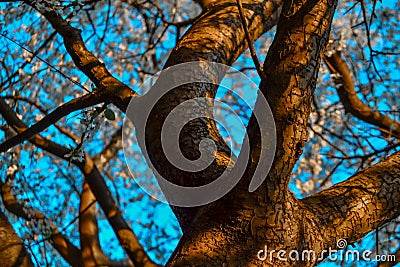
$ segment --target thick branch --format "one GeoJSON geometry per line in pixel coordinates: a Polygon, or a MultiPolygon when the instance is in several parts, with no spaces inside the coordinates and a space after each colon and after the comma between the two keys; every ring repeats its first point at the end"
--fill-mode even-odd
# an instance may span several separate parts
{"type": "Polygon", "coordinates": [[[0,183],[1,195],[4,205],[7,210],[15,215],[28,221],[33,220],[45,221],[49,223],[51,234],[49,238],[52,242],[51,243],[52,245],[59,253],[71,266],[75,266],[77,267],[82,266],[82,259],[80,250],[76,247],[61,233],[56,225],[43,214],[39,211],[32,208],[25,207],[17,201],[18,200],[14,194],[12,194],[11,185],[8,183],[0,183]]]}
{"type": "MultiPolygon", "coordinates": [[[[183,128],[181,141],[183,152],[190,159],[195,159],[199,154],[198,144],[205,138],[213,140],[217,147],[215,160],[206,170],[195,173],[189,173],[179,170],[170,164],[162,152],[160,134],[164,119],[176,105],[191,98],[202,97],[214,97],[217,88],[214,84],[204,83],[200,84],[192,84],[179,87],[167,94],[158,103],[148,120],[146,132],[146,139],[149,144],[148,149],[149,156],[156,169],[162,171],[171,182],[185,186],[196,186],[206,184],[216,179],[234,159],[230,159],[230,150],[219,133],[214,121],[209,119],[192,121],[183,128]]],[[[194,24],[182,38],[171,53],[165,67],[192,61],[204,61],[215,62],[230,65],[248,48],[240,15],[235,0],[215,1],[194,24]]],[[[243,15],[247,23],[252,43],[263,33],[275,25],[279,14],[281,1],[243,1],[243,15]]],[[[196,208],[173,208],[184,232],[196,216],[196,208]]],[[[220,74],[210,72],[208,79],[219,83],[220,74]]],[[[208,114],[212,114],[212,107],[201,107],[208,114]]]]}
{"type": "MultiPolygon", "coordinates": [[[[98,170],[91,159],[85,154],[85,161],[81,162],[73,161],[72,163],[80,169],[94,194],[100,206],[103,210],[107,219],[115,232],[118,239],[130,258],[136,266],[152,267],[158,265],[152,262],[141,245],[138,239],[122,216],[122,214],[117,204],[114,200],[111,193],[98,170]]],[[[48,140],[37,134],[29,140],[30,142],[42,149],[56,156],[66,160],[65,155],[70,152],[68,149],[48,140]]],[[[6,121],[15,131],[19,132],[27,128],[25,124],[20,120],[18,118],[8,105],[0,97],[0,112],[6,121]]]]}
{"type": "Polygon", "coordinates": [[[0,145],[0,152],[4,152],[13,147],[32,137],[36,134],[39,133],[58,121],[63,117],[75,111],[95,105],[104,102],[108,101],[108,96],[100,92],[99,94],[93,93],[87,94],[79,98],[70,101],[62,105],[57,108],[52,112],[37,123],[26,129],[15,136],[7,140],[0,145]]]}
{"type": "Polygon", "coordinates": [[[30,256],[26,250],[21,240],[13,228],[11,224],[8,220],[4,213],[0,209],[0,266],[7,267],[19,266],[24,267],[32,267],[34,266],[30,258],[30,256]]]}
{"type": "Polygon", "coordinates": [[[325,55],[324,59],[333,77],[339,97],[345,109],[345,111],[350,113],[359,119],[385,130],[389,135],[393,135],[400,139],[400,122],[397,121],[377,111],[373,111],[369,106],[361,101],[358,97],[354,87],[354,83],[349,68],[339,52],[335,52],[330,56],[325,55]]]}
{"type": "MultiPolygon", "coordinates": [[[[92,53],[87,49],[81,35],[81,30],[73,27],[56,12],[51,11],[49,12],[43,12],[42,15],[50,22],[53,27],[63,38],[64,44],[68,53],[70,54],[75,64],[96,86],[99,90],[106,90],[111,102],[124,111],[130,100],[136,93],[126,85],[118,80],[110,73],[102,62],[92,53]]],[[[32,0],[23,1],[34,8],[35,6],[32,0]]]]}
{"type": "MultiPolygon", "coordinates": [[[[329,237],[345,238],[351,243],[358,241],[366,234],[378,227],[400,215],[400,211],[398,203],[400,203],[400,151],[371,167],[357,173],[347,180],[321,192],[312,196],[302,200],[316,216],[321,223],[321,233],[329,241],[329,237]]],[[[327,246],[334,247],[336,240],[331,238],[327,246]]]]}
{"type": "Polygon", "coordinates": [[[108,265],[112,262],[108,258],[103,252],[100,246],[98,232],[97,213],[96,204],[92,203],[96,200],[87,182],[84,182],[82,188],[81,198],[79,210],[80,210],[79,225],[80,241],[82,253],[83,266],[87,267],[88,266],[108,265]]]}
{"type": "MultiPolygon", "coordinates": [[[[83,257],[84,265],[85,266],[109,265],[113,263],[104,253],[100,246],[99,238],[98,234],[97,211],[96,205],[92,205],[94,200],[96,200],[94,195],[90,188],[89,184],[85,181],[82,188],[80,207],[81,214],[79,222],[80,232],[81,248],[83,257]]],[[[116,152],[121,148],[120,141],[122,137],[122,126],[113,136],[110,142],[94,159],[94,163],[99,167],[99,171],[101,171],[103,167],[108,161],[114,157],[116,152]]]]}
{"type": "MultiPolygon", "coordinates": [[[[266,97],[274,116],[277,140],[275,157],[273,165],[266,181],[269,199],[273,203],[279,202],[288,195],[288,185],[292,170],[297,160],[300,156],[305,143],[308,137],[307,128],[307,123],[311,109],[312,96],[315,89],[320,60],[320,54],[328,38],[332,19],[336,4],[335,1],[300,1],[285,4],[282,10],[281,17],[274,40],[269,50],[264,65],[264,69],[267,79],[265,83],[261,83],[260,88],[266,97]]],[[[259,140],[260,133],[257,128],[253,117],[249,123],[248,131],[251,140],[259,140]]],[[[257,143],[251,146],[257,152],[257,143]]]]}

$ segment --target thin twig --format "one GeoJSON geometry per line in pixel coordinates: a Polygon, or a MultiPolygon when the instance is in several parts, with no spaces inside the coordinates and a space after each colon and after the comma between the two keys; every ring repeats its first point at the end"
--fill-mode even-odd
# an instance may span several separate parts
{"type": "Polygon", "coordinates": [[[91,93],[90,90],[77,81],[69,77],[61,71],[47,61],[43,59],[37,55],[35,55],[35,53],[29,49],[25,47],[16,41],[2,33],[0,33],[0,35],[21,48],[22,49],[28,52],[34,57],[35,57],[47,65],[56,72],[60,74],[63,77],[67,79],[84,90],[89,93],[91,93]]]}
{"type": "Polygon", "coordinates": [[[236,0],[239,11],[239,13],[244,30],[246,38],[252,59],[254,63],[257,70],[257,72],[263,82],[267,81],[266,80],[266,76],[263,70],[256,53],[255,49],[251,40],[246,21],[243,13],[243,9],[241,0],[236,0]]]}
{"type": "Polygon", "coordinates": [[[374,50],[372,47],[370,33],[370,25],[368,25],[367,15],[366,12],[364,0],[360,0],[363,17],[367,37],[367,41],[370,53],[371,62],[378,77],[382,82],[383,80],[383,79],[378,70],[374,60],[374,53],[373,55],[374,50]]]}

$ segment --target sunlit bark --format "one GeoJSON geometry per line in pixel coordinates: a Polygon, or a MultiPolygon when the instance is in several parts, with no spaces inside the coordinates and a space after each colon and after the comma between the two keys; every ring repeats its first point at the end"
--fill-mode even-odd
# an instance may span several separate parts
{"type": "MultiPolygon", "coordinates": [[[[251,154],[246,171],[238,185],[223,198],[204,206],[193,208],[172,207],[182,228],[183,236],[166,266],[315,266],[325,257],[319,258],[321,252],[329,248],[336,249],[338,239],[345,239],[350,244],[359,240],[368,233],[400,215],[400,151],[370,167],[358,172],[345,181],[301,200],[297,199],[288,188],[293,169],[301,154],[308,137],[307,126],[321,58],[329,36],[331,23],[336,6],[337,0],[261,1],[243,1],[243,14],[249,31],[246,36],[236,0],[211,1],[199,1],[203,11],[173,49],[164,68],[191,61],[215,62],[232,65],[248,47],[247,36],[253,42],[277,24],[277,31],[263,66],[264,75],[260,88],[268,101],[274,117],[277,136],[276,151],[273,165],[264,182],[255,192],[248,192],[248,187],[260,155],[260,139],[265,133],[261,132],[254,117],[250,119],[247,129],[250,141],[251,154]],[[276,253],[262,261],[256,257],[258,252],[266,248],[270,251],[313,250],[317,257],[304,261],[289,259],[281,261],[276,253]]],[[[41,12],[62,38],[66,49],[76,65],[96,86],[95,90],[56,109],[40,122],[28,128],[16,115],[4,100],[0,97],[0,112],[7,123],[19,134],[17,138],[6,140],[0,147],[1,151],[27,140],[38,147],[64,159],[69,150],[37,134],[74,111],[100,103],[112,103],[125,113],[131,98],[137,97],[135,92],[113,76],[94,54],[87,49],[79,31],[54,11],[41,12]]],[[[121,138],[120,129],[100,155],[92,159],[85,155],[85,162],[72,161],[82,172],[86,179],[81,196],[80,238],[81,252],[60,235],[54,241],[64,259],[76,253],[82,253],[71,265],[94,266],[99,263],[112,265],[102,251],[99,243],[95,201],[99,204],[134,266],[159,266],[151,260],[124,218],[101,174],[101,164],[113,158],[120,147],[117,143],[121,138]]],[[[152,111],[146,125],[146,140],[149,157],[156,169],[174,183],[185,186],[204,185],[216,179],[235,160],[212,119],[200,119],[189,122],[182,131],[180,140],[182,152],[189,160],[199,157],[199,142],[206,137],[214,141],[217,148],[215,159],[209,167],[198,173],[184,172],[171,165],[163,152],[160,136],[165,119],[173,108],[189,99],[199,97],[215,97],[217,87],[203,82],[178,87],[161,98],[152,111]]],[[[341,56],[336,53],[325,58],[331,73],[337,75],[338,94],[347,111],[362,120],[378,127],[390,135],[398,136],[398,122],[371,109],[357,98],[350,72],[341,56]]],[[[5,225],[4,237],[11,235],[20,242],[4,215],[0,214],[0,226],[5,225]]],[[[210,73],[210,80],[219,82],[220,73],[210,73]]],[[[16,242],[19,251],[7,255],[15,256],[23,250],[21,244],[16,242]]],[[[205,106],[206,114],[212,114],[212,106],[205,106]]],[[[2,195],[8,192],[2,184],[2,195]]],[[[34,1],[24,1],[32,6],[34,1]]],[[[0,263],[5,257],[0,253],[0,263]]]]}
{"type": "Polygon", "coordinates": [[[0,265],[4,267],[11,267],[15,266],[28,267],[34,267],[29,254],[26,250],[21,240],[16,233],[4,213],[0,211],[0,265]]]}

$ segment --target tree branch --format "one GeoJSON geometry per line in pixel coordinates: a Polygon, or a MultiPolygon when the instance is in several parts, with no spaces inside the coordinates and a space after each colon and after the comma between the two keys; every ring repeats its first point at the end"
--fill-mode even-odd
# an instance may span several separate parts
{"type": "MultiPolygon", "coordinates": [[[[48,111],[37,102],[36,101],[29,98],[18,95],[12,96],[14,95],[7,95],[2,97],[4,98],[2,99],[12,99],[18,101],[22,101],[30,104],[31,105],[35,106],[39,111],[45,115],[48,115],[48,111]]],[[[62,127],[57,123],[54,123],[54,125],[60,132],[61,133],[68,137],[73,141],[76,142],[80,140],[80,138],[73,133],[66,129],[62,127]]]]}
{"type": "Polygon", "coordinates": [[[82,259],[83,261],[82,266],[95,266],[110,265],[112,261],[105,255],[100,246],[99,238],[98,234],[97,211],[96,205],[92,203],[96,200],[90,188],[88,183],[86,181],[83,183],[79,211],[80,209],[79,225],[80,241],[82,253],[82,259]]]}
{"type": "MultiPolygon", "coordinates": [[[[316,86],[316,81],[320,59],[320,53],[324,48],[329,36],[331,22],[336,5],[335,1],[301,1],[284,4],[274,40],[268,52],[264,65],[266,81],[261,83],[260,88],[267,99],[274,116],[277,137],[275,159],[265,182],[267,186],[268,203],[282,203],[286,197],[291,198],[288,188],[288,184],[295,164],[302,153],[303,148],[308,137],[307,124],[311,108],[312,97],[316,86]]],[[[255,142],[260,139],[261,134],[257,128],[254,118],[251,118],[248,126],[249,138],[255,142]]],[[[257,143],[252,145],[253,149],[257,153],[257,143]]]]}
{"type": "MultiPolygon", "coordinates": [[[[81,215],[79,222],[81,243],[81,247],[84,261],[84,266],[105,265],[115,265],[104,253],[100,246],[98,234],[97,211],[96,205],[91,205],[92,202],[96,200],[94,195],[90,188],[89,184],[85,181],[82,188],[80,207],[81,215]]],[[[102,170],[104,165],[108,163],[110,159],[114,157],[116,152],[121,148],[120,141],[122,138],[122,127],[120,127],[116,133],[112,137],[110,142],[99,154],[95,156],[93,160],[96,166],[98,166],[100,173],[102,170]]],[[[130,266],[128,263],[123,266],[130,266]]]]}
{"type": "MultiPolygon", "coordinates": [[[[110,101],[123,111],[125,110],[131,99],[136,93],[126,85],[118,80],[110,73],[102,62],[92,53],[87,49],[81,35],[81,30],[73,27],[56,12],[54,11],[45,12],[41,13],[51,24],[58,34],[62,36],[66,50],[69,53],[78,69],[82,71],[96,86],[100,90],[106,90],[110,101]]],[[[32,0],[24,0],[25,3],[35,8],[35,5],[32,0]]]]}
{"type": "Polygon", "coordinates": [[[95,105],[104,102],[108,101],[107,95],[102,92],[97,93],[93,93],[87,94],[79,98],[74,99],[58,107],[52,112],[37,123],[26,129],[15,136],[7,140],[0,145],[0,152],[4,152],[28,139],[32,138],[35,134],[39,133],[56,122],[63,117],[75,111],[95,105]]]}
{"type": "MultiPolygon", "coordinates": [[[[82,172],[97,200],[100,206],[103,210],[107,219],[112,227],[121,245],[127,253],[129,257],[136,266],[150,267],[159,266],[150,259],[144,250],[138,239],[129,226],[127,222],[123,219],[122,214],[117,204],[114,200],[111,193],[98,170],[91,159],[85,154],[85,162],[72,161],[82,172]]],[[[36,134],[29,141],[38,147],[56,156],[68,160],[65,156],[70,150],[36,134]]],[[[6,121],[15,131],[19,132],[25,130],[27,127],[15,114],[2,98],[0,98],[0,112],[6,121]]]]}
{"type": "Polygon", "coordinates": [[[49,237],[52,245],[65,260],[67,262],[72,266],[78,267],[82,266],[82,262],[81,251],[76,247],[61,233],[56,225],[43,214],[39,211],[35,209],[24,206],[18,202],[17,197],[13,194],[10,182],[14,179],[8,176],[7,178],[8,182],[4,183],[0,182],[0,190],[3,203],[6,209],[17,216],[24,219],[28,221],[32,220],[36,220],[45,221],[49,223],[51,233],[49,237]]]}
{"type": "Polygon", "coordinates": [[[4,213],[0,209],[0,266],[9,266],[34,267],[29,254],[26,250],[21,240],[13,228],[11,224],[8,220],[4,213]]]}
{"type": "Polygon", "coordinates": [[[335,185],[301,201],[315,214],[321,224],[321,233],[329,241],[327,245],[335,248],[336,238],[343,238],[348,240],[348,243],[354,243],[361,239],[367,233],[397,217],[400,215],[400,210],[398,204],[400,201],[400,151],[385,159],[375,165],[357,173],[350,178],[343,182],[335,185]]]}
{"type": "Polygon", "coordinates": [[[373,111],[368,105],[363,103],[358,97],[354,87],[354,83],[349,69],[340,52],[334,52],[331,56],[325,55],[324,58],[329,70],[334,78],[333,78],[340,100],[344,106],[346,111],[361,120],[385,130],[389,136],[392,135],[400,139],[400,122],[394,120],[378,111],[373,111]]]}

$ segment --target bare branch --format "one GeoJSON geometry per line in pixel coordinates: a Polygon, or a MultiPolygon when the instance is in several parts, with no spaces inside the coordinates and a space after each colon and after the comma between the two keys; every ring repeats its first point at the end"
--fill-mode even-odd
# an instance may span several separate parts
{"type": "Polygon", "coordinates": [[[321,234],[331,241],[327,246],[335,247],[335,237],[347,239],[350,244],[361,239],[364,235],[387,222],[399,216],[400,212],[398,205],[400,201],[400,151],[371,167],[357,173],[345,181],[302,200],[302,202],[310,208],[321,223],[321,234]]]}
{"type": "Polygon", "coordinates": [[[62,105],[57,108],[52,112],[37,123],[28,128],[15,136],[7,140],[0,145],[0,152],[5,152],[10,148],[21,143],[26,140],[32,138],[35,134],[39,133],[56,122],[63,117],[75,111],[98,104],[104,102],[108,101],[107,95],[103,92],[99,92],[97,93],[93,93],[87,94],[79,98],[74,99],[62,105]]]}
{"type": "MultiPolygon", "coordinates": [[[[54,11],[44,11],[42,14],[51,24],[56,31],[63,37],[64,44],[68,53],[69,53],[78,69],[82,71],[96,86],[100,90],[106,90],[110,101],[123,111],[125,110],[131,99],[136,93],[126,85],[118,80],[110,73],[102,62],[92,53],[87,49],[81,35],[81,31],[73,27],[56,12],[54,11]]],[[[30,0],[25,0],[24,2],[35,8],[34,1],[30,0]]]]}
{"type": "MultiPolygon", "coordinates": [[[[103,210],[107,219],[115,232],[121,245],[125,250],[135,266],[146,267],[150,267],[159,266],[150,259],[144,250],[138,239],[122,216],[122,213],[113,198],[111,193],[98,170],[91,159],[91,158],[85,155],[85,162],[72,161],[72,163],[80,169],[85,177],[100,206],[103,210]]],[[[41,135],[35,134],[29,141],[38,147],[56,156],[67,160],[65,155],[70,152],[68,149],[40,136],[41,135]]],[[[0,98],[0,112],[6,121],[15,131],[19,132],[27,128],[25,124],[20,120],[2,98],[0,98]]]]}
{"type": "Polygon", "coordinates": [[[253,61],[257,71],[258,75],[259,75],[261,80],[265,82],[266,81],[266,77],[256,53],[254,46],[249,33],[247,23],[245,17],[243,13],[243,9],[241,0],[236,0],[238,7],[241,20],[244,30],[246,39],[250,52],[253,61]]]}
{"type": "Polygon", "coordinates": [[[359,119],[383,129],[390,135],[400,138],[400,122],[394,120],[378,111],[374,111],[367,105],[362,102],[358,97],[354,87],[354,83],[349,68],[339,52],[335,52],[330,56],[325,55],[324,58],[330,72],[334,75],[333,79],[336,85],[337,91],[341,101],[345,108],[345,111],[350,113],[359,119]]]}

